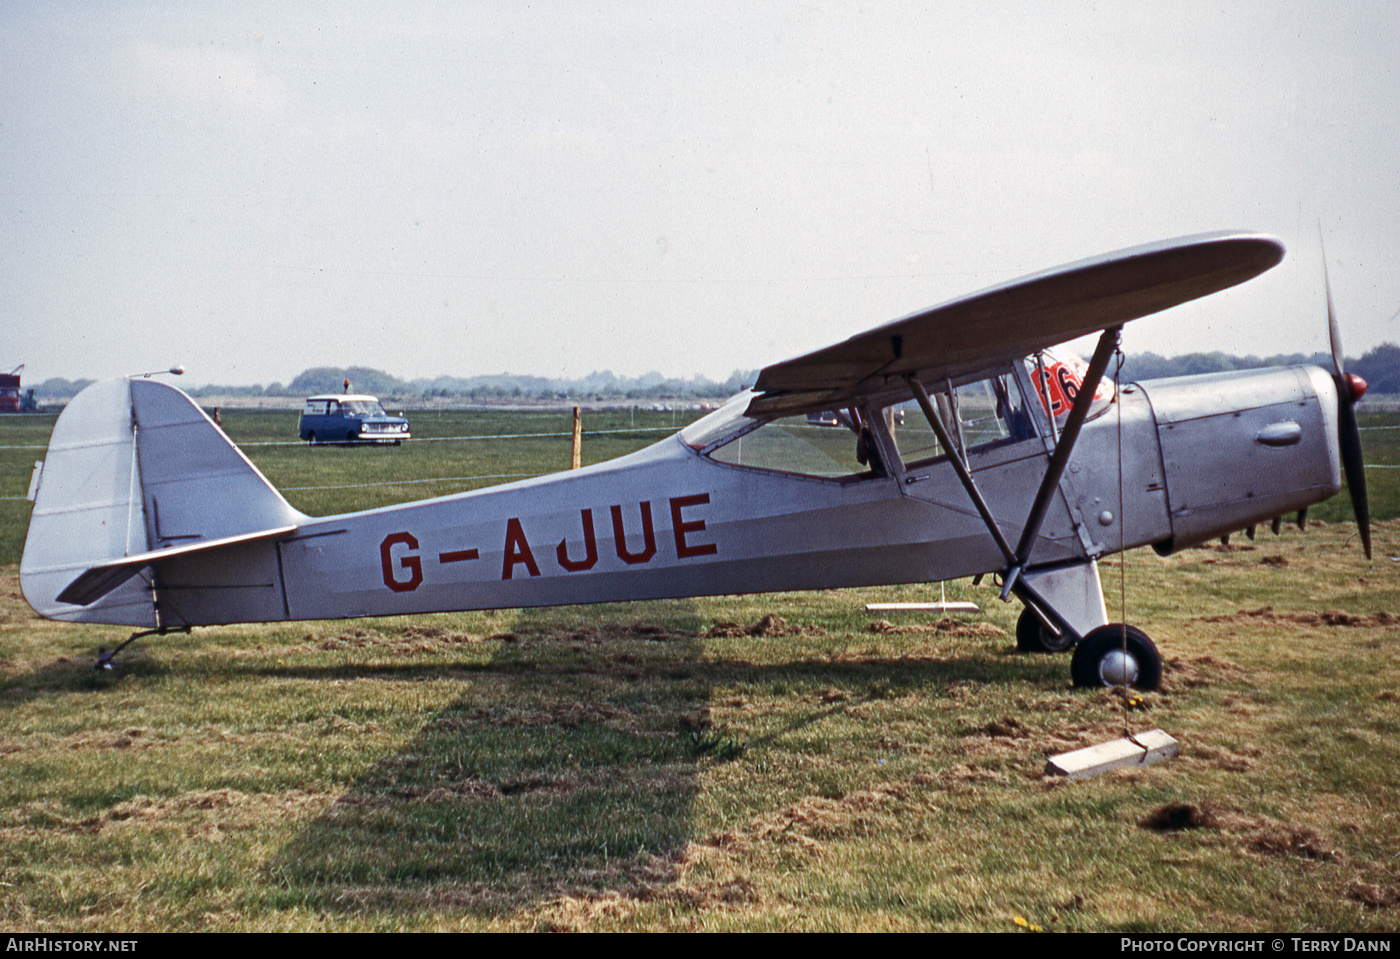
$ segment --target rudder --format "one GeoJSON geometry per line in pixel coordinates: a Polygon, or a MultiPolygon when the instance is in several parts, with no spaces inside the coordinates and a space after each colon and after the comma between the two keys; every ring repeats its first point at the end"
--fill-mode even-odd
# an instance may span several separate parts
{"type": "Polygon", "coordinates": [[[40,473],[20,570],[23,595],[36,611],[48,618],[159,628],[153,583],[135,574],[158,561],[161,551],[183,552],[235,538],[292,528],[306,518],[292,507],[188,396],[171,386],[151,381],[122,379],[95,384],[77,395],[57,420],[40,473]],[[80,604],[58,599],[85,577],[90,587],[80,604]]]}

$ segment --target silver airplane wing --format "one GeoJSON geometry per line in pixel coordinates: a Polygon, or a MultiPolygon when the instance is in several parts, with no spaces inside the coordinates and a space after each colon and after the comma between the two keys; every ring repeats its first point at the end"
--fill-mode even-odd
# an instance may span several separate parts
{"type": "Polygon", "coordinates": [[[1062,266],[988,288],[871,329],[835,345],[763,368],[754,386],[757,395],[747,410],[750,415],[772,415],[843,406],[856,399],[903,387],[902,375],[913,372],[923,379],[956,378],[1231,287],[1259,275],[1279,263],[1284,255],[1283,243],[1272,237],[1254,233],[1222,232],[1185,237],[1132,248],[1062,266]]]}

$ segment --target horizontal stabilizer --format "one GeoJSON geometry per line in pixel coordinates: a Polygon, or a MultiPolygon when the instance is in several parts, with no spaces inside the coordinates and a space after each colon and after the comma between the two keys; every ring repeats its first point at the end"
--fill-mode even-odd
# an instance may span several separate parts
{"type": "Polygon", "coordinates": [[[156,550],[122,558],[91,567],[75,579],[56,597],[58,601],[74,605],[87,606],[118,587],[146,567],[165,560],[218,549],[229,546],[279,538],[295,532],[297,527],[292,525],[262,531],[156,550]]]}

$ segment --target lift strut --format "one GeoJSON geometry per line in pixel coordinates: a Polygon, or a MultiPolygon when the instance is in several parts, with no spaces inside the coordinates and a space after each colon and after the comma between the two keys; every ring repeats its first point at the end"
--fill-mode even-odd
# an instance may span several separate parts
{"type": "Polygon", "coordinates": [[[1064,426],[1060,433],[1036,496],[1028,513],[1019,542],[1013,550],[970,472],[963,452],[954,444],[946,426],[936,412],[924,386],[911,372],[905,379],[948,457],[959,480],[972,501],[1005,560],[1001,599],[1006,600],[1013,593],[1040,613],[1057,628],[1079,638],[1078,632],[1032,587],[1020,578],[1028,563],[1053,497],[1057,492],[1074,447],[1110,360],[1120,341],[1121,326],[1103,330],[1064,426]]]}

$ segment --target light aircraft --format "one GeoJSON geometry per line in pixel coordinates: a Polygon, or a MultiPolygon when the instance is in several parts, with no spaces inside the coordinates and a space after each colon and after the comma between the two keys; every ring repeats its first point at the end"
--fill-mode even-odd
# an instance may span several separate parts
{"type": "Polygon", "coordinates": [[[137,626],[134,637],[220,624],[359,617],[921,582],[996,573],[1003,599],[1023,602],[1017,645],[1023,650],[1074,650],[1070,670],[1076,685],[1158,686],[1162,660],[1152,641],[1136,628],[1109,624],[1096,560],[1144,544],[1166,554],[1298,511],[1338,493],[1344,466],[1368,558],[1369,528],[1354,405],[1366,384],[1343,371],[1339,336],[1328,293],[1335,370],[1304,366],[1116,384],[1106,375],[1123,323],[1241,283],[1280,263],[1284,246],[1263,234],[1215,233],[1160,242],[1042,272],[954,300],[762,370],[753,388],[661,442],[608,463],[495,487],[358,513],[312,518],[293,508],[185,393],[147,377],[98,382],[78,395],[61,415],[30,487],[34,505],[20,570],[24,596],[49,619],[137,626]],[[1051,347],[1096,331],[1101,335],[1086,369],[1056,356],[1051,347]]]}

